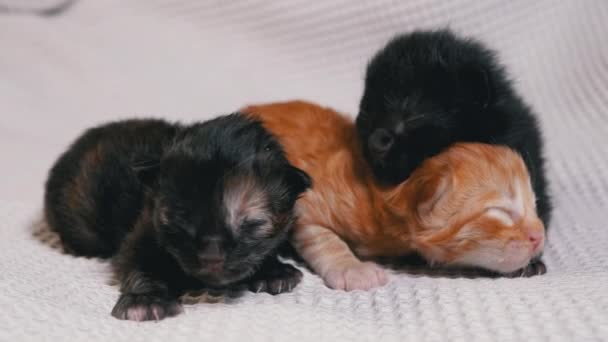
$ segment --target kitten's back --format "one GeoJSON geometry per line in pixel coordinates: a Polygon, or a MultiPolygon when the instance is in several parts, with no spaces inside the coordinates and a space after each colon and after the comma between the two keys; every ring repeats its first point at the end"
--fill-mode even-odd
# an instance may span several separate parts
{"type": "Polygon", "coordinates": [[[139,181],[133,168],[134,163],[159,155],[177,131],[177,126],[158,120],[135,119],[110,123],[87,130],[59,158],[51,169],[46,183],[45,204],[45,218],[51,229],[59,233],[65,249],[75,254],[89,256],[110,257],[117,249],[120,241],[129,230],[141,209],[144,190],[139,181]]]}

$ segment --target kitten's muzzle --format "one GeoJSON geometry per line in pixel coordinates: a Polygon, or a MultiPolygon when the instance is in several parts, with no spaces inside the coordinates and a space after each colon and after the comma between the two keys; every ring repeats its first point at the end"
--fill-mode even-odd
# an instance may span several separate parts
{"type": "Polygon", "coordinates": [[[208,238],[203,241],[199,251],[198,256],[201,266],[205,269],[211,272],[220,272],[223,268],[225,260],[225,254],[224,249],[222,246],[222,240],[218,238],[208,238]]]}
{"type": "Polygon", "coordinates": [[[211,259],[213,260],[208,260],[204,261],[204,265],[203,267],[207,270],[212,273],[218,273],[222,271],[223,269],[224,263],[224,259],[211,259]]]}
{"type": "Polygon", "coordinates": [[[380,128],[373,131],[368,140],[368,147],[372,153],[378,156],[382,156],[386,154],[390,150],[396,140],[393,135],[390,131],[380,128]]]}

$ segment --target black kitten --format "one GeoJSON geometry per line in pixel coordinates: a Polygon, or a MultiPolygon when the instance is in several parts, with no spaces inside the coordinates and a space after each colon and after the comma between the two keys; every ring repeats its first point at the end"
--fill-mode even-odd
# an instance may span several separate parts
{"type": "Polygon", "coordinates": [[[507,145],[521,154],[529,170],[537,200],[537,211],[545,226],[549,224],[551,208],[544,168],[542,137],[534,114],[515,91],[504,70],[498,63],[494,53],[477,41],[458,37],[448,30],[434,31],[419,31],[396,37],[374,56],[367,68],[364,93],[360,105],[360,111],[356,120],[357,128],[363,142],[364,153],[377,179],[388,184],[394,184],[404,181],[425,158],[435,155],[454,142],[465,141],[507,145]]]}
{"type": "Polygon", "coordinates": [[[255,291],[264,291],[274,294],[291,290],[302,278],[301,272],[277,259],[275,251],[285,241],[295,219],[293,208],[296,200],[311,184],[307,174],[289,164],[276,140],[257,122],[241,114],[233,114],[190,126],[173,125],[161,120],[130,120],[108,124],[88,130],[62,155],[51,170],[46,186],[45,215],[50,227],[58,232],[66,249],[76,255],[111,257],[114,270],[121,285],[121,296],[111,313],[117,318],[135,320],[156,320],[182,312],[177,298],[187,290],[204,288],[247,287],[255,291]]]}

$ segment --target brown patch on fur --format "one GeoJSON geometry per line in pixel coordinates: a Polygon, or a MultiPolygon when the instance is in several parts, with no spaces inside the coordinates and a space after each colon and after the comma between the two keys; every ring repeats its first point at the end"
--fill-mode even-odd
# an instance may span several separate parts
{"type": "Polygon", "coordinates": [[[41,218],[32,223],[32,236],[37,240],[43,244],[60,251],[63,253],[65,253],[63,245],[60,238],[59,234],[51,229],[47,222],[44,218],[41,218]]]}
{"type": "Polygon", "coordinates": [[[363,157],[352,119],[330,109],[301,101],[291,102],[246,107],[243,111],[262,121],[263,125],[277,137],[283,146],[290,162],[310,175],[314,185],[298,202],[299,219],[293,241],[300,254],[318,273],[323,274],[322,260],[332,262],[322,254],[349,254],[338,242],[326,244],[330,239],[326,234],[335,234],[361,257],[392,257],[418,252],[432,262],[449,263],[460,259],[466,254],[494,244],[494,240],[527,242],[529,231],[545,230],[535,213],[534,200],[527,170],[520,155],[505,147],[472,143],[455,145],[439,155],[427,160],[404,182],[392,188],[384,188],[376,183],[363,157]],[[494,206],[512,212],[517,219],[514,226],[507,226],[497,218],[486,215],[486,208],[494,206]],[[325,228],[309,233],[310,226],[325,228]],[[514,197],[519,190],[521,199],[514,197]]]}
{"type": "Polygon", "coordinates": [[[67,184],[63,191],[64,200],[68,210],[75,210],[78,208],[93,209],[88,207],[89,199],[87,195],[90,184],[88,175],[94,170],[98,169],[102,163],[103,149],[102,151],[103,146],[101,144],[97,144],[85,154],[80,162],[81,171],[77,173],[72,182],[67,184]]]}

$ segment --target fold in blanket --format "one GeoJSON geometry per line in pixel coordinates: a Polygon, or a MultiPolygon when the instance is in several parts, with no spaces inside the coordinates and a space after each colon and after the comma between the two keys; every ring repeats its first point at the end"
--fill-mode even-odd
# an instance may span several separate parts
{"type": "Polygon", "coordinates": [[[0,3],[0,14],[30,14],[44,16],[54,16],[62,14],[75,4],[77,0],[17,0],[2,0],[0,3]]]}

